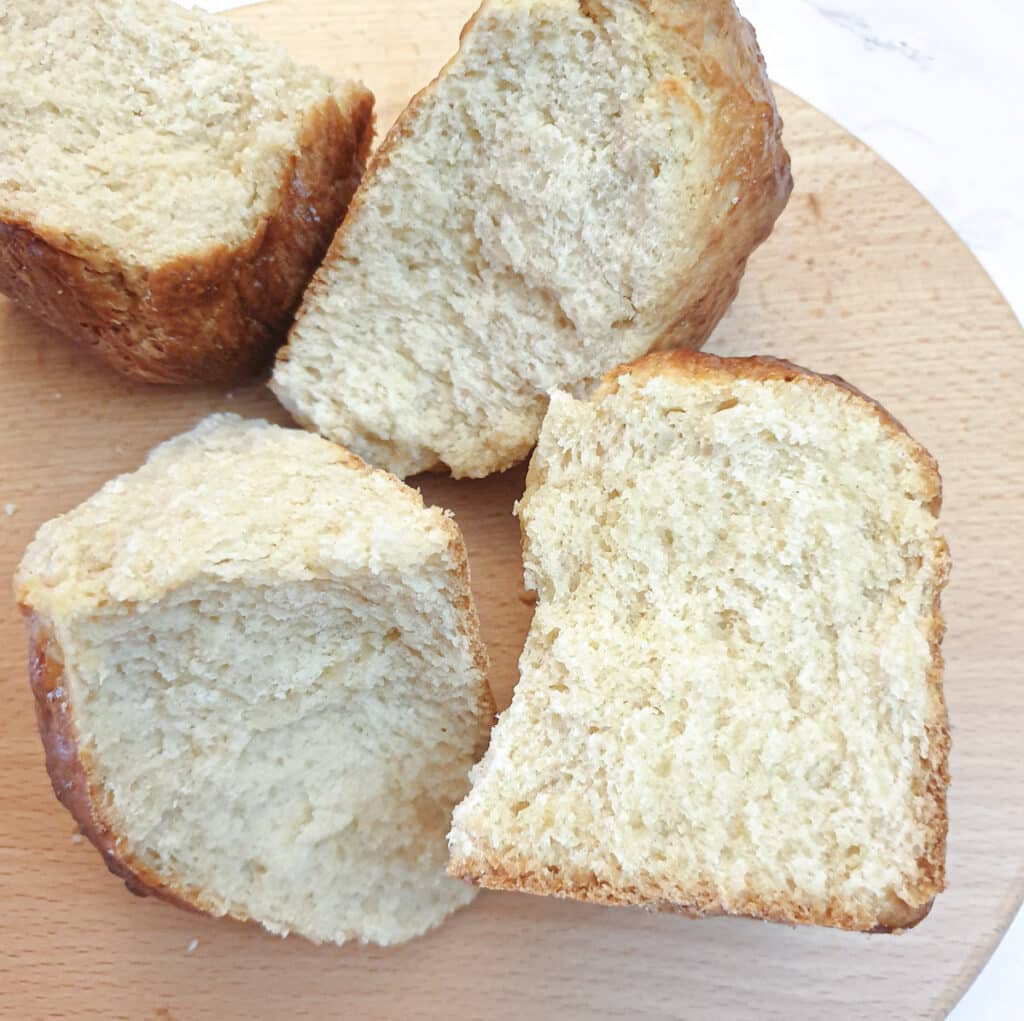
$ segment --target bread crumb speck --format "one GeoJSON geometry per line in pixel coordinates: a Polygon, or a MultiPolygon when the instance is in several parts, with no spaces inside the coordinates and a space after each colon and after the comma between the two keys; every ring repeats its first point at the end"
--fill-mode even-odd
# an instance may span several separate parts
{"type": "Polygon", "coordinates": [[[4,511],[5,515],[9,517],[14,515],[16,513],[17,507],[14,503],[9,502],[4,505],[4,511]]]}
{"type": "Polygon", "coordinates": [[[79,833],[75,833],[71,835],[70,842],[76,845],[81,844],[83,840],[83,836],[79,833]]]}
{"type": "Polygon", "coordinates": [[[187,945],[186,949],[186,953],[191,954],[197,949],[199,945],[199,940],[193,937],[187,945]]]}
{"type": "Polygon", "coordinates": [[[52,399],[57,400],[62,399],[62,393],[56,390],[52,395],[52,399]]]}

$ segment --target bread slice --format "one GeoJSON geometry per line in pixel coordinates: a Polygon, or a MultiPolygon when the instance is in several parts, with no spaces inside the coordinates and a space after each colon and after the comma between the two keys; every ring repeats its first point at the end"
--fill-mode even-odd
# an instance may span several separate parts
{"type": "Polygon", "coordinates": [[[318,71],[295,66],[282,50],[223,20],[161,0],[9,0],[0,7],[0,290],[62,332],[87,345],[128,376],[155,382],[230,381],[255,373],[268,362],[358,183],[372,136],[372,95],[358,83],[336,83],[318,71]]]}
{"type": "Polygon", "coordinates": [[[676,351],[648,357],[611,375],[589,403],[554,395],[520,502],[526,581],[539,597],[511,707],[500,718],[469,794],[453,814],[450,872],[488,887],[677,910],[698,916],[723,913],[876,932],[916,925],[944,885],[948,729],[942,691],[940,591],[948,578],[948,553],[937,526],[941,482],[935,462],[886,411],[843,382],[771,358],[727,359],[676,351]]]}
{"type": "Polygon", "coordinates": [[[753,32],[728,0],[487,0],[464,29],[458,54],[406,109],[375,156],[353,205],[309,291],[275,369],[272,388],[297,420],[401,476],[446,466],[454,476],[486,476],[523,458],[535,442],[551,389],[561,386],[581,395],[608,370],[655,347],[700,346],[733,299],[749,253],[768,235],[791,190],[788,156],[781,143],[781,126],[753,32]]]}
{"type": "Polygon", "coordinates": [[[127,887],[217,915],[256,920],[275,933],[294,931],[316,941],[396,943],[421,933],[473,898],[472,888],[444,875],[451,807],[468,789],[468,769],[482,750],[493,714],[462,539],[452,519],[391,477],[317,436],[221,414],[159,447],[137,472],[115,479],[75,510],[44,525],[24,556],[15,585],[31,628],[31,672],[39,723],[54,791],[127,887]]]}

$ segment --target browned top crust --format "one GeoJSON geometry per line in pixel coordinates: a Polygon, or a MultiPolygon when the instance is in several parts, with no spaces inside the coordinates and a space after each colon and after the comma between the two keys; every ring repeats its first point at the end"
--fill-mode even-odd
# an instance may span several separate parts
{"type": "MultiPolygon", "coordinates": [[[[681,278],[675,295],[666,303],[652,350],[677,347],[700,348],[736,297],[748,257],[770,234],[793,189],[790,158],[782,142],[782,124],[753,27],[739,13],[732,0],[706,0],[682,3],[677,0],[646,0],[652,16],[670,50],[677,47],[687,54],[688,72],[703,81],[716,97],[718,175],[709,185],[721,199],[706,219],[701,251],[681,278]]],[[[680,82],[666,78],[665,88],[682,96],[680,82]]]]}
{"type": "Polygon", "coordinates": [[[343,108],[333,96],[309,112],[302,128],[298,150],[290,157],[273,209],[245,244],[232,248],[222,245],[154,267],[120,263],[115,256],[76,243],[73,236],[58,237],[28,220],[0,219],[0,290],[64,334],[84,344],[123,374],[153,383],[229,383],[251,376],[264,368],[284,336],[307,281],[319,263],[359,181],[372,139],[373,95],[359,85],[349,90],[343,108]]]}

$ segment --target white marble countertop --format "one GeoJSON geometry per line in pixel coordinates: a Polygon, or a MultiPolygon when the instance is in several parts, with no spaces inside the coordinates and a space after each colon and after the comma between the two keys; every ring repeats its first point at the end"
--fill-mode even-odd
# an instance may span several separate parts
{"type": "MultiPolygon", "coordinates": [[[[841,0],[737,0],[742,12],[755,25],[772,79],[814,105],[877,151],[927,197],[968,245],[1011,304],[1019,320],[1024,317],[1024,213],[1024,64],[1019,57],[1024,35],[1024,2],[1015,0],[841,0]]],[[[977,981],[950,1016],[956,1021],[1003,1021],[1024,1015],[1024,915],[1022,911],[977,981]]],[[[244,5],[236,0],[209,0],[195,5],[218,11],[244,5]]]]}

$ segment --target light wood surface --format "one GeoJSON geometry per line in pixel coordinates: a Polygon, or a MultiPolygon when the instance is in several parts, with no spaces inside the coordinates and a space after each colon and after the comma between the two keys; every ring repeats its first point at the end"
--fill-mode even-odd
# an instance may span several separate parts
{"type": "MultiPolygon", "coordinates": [[[[489,892],[432,935],[395,950],[315,947],[299,939],[279,940],[254,927],[196,916],[130,896],[106,871],[50,793],[26,682],[25,641],[12,599],[5,594],[0,624],[0,1015],[13,1018],[423,1018],[932,1017],[944,1014],[977,973],[1020,900],[1024,881],[1024,785],[1021,778],[1024,638],[1019,590],[1024,528],[1021,329],[991,283],[939,216],[882,161],[816,111],[779,91],[797,189],[775,234],[753,259],[738,300],[708,346],[719,354],[772,353],[845,377],[884,403],[937,456],[947,485],[943,519],[955,565],[947,596],[946,687],[953,730],[949,887],[923,925],[903,937],[866,936],[726,919],[700,921],[489,892]]],[[[147,449],[217,408],[287,420],[261,384],[223,393],[128,384],[0,298],[0,575],[7,577],[40,522],[75,505],[113,474],[135,468],[147,449]]],[[[278,0],[231,15],[335,73],[359,75],[376,92],[382,130],[451,53],[474,0],[305,0],[278,0]]],[[[510,509],[522,485],[522,469],[480,482],[424,481],[427,498],[454,509],[466,535],[499,707],[508,704],[531,608],[522,598],[517,527],[510,509]]]]}

